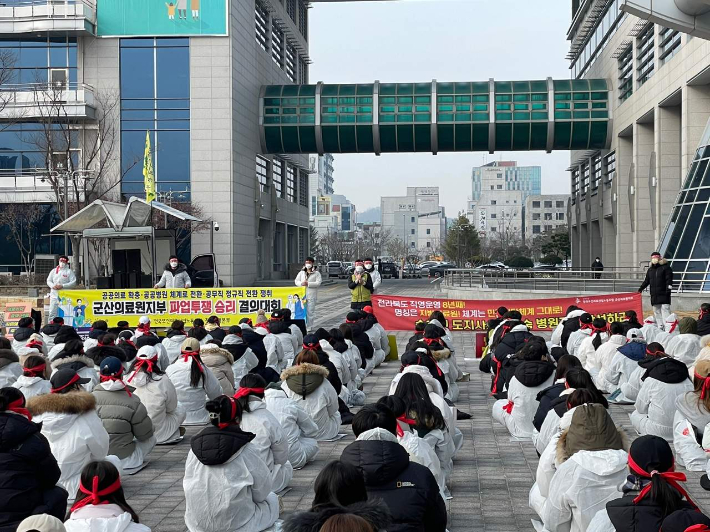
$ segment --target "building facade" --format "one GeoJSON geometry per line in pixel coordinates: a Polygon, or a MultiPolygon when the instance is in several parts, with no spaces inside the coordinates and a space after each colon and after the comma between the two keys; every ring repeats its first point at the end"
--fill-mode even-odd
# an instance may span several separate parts
{"type": "Polygon", "coordinates": [[[472,169],[472,194],[471,199],[475,202],[479,200],[483,192],[489,192],[498,190],[509,191],[521,191],[524,200],[529,195],[541,195],[541,166],[518,166],[516,161],[495,161],[472,169]]]}
{"type": "Polygon", "coordinates": [[[312,224],[319,234],[331,232],[350,232],[356,230],[357,224],[357,213],[355,205],[350,202],[345,196],[341,195],[332,194],[325,196],[319,196],[317,199],[317,213],[312,219],[312,224]]]}
{"type": "Polygon", "coordinates": [[[426,255],[438,252],[446,235],[446,219],[444,207],[439,204],[439,187],[407,187],[407,196],[382,196],[381,201],[381,225],[382,231],[386,231],[394,238],[401,240],[406,246],[410,254],[417,254],[426,255]]]}
{"type": "MultiPolygon", "coordinates": [[[[571,70],[573,79],[604,78],[613,80],[611,145],[609,150],[572,151],[570,165],[572,193],[568,214],[570,218],[573,266],[587,267],[595,256],[600,256],[605,266],[636,267],[647,263],[652,252],[659,248],[673,263],[677,281],[707,277],[709,252],[703,247],[710,237],[710,222],[706,210],[709,192],[701,187],[709,184],[703,150],[696,152],[710,115],[710,42],[642,19],[622,11],[623,1],[615,0],[608,2],[573,2],[577,7],[569,30],[571,70]]],[[[560,112],[568,110],[574,102],[558,101],[560,112]]],[[[593,107],[572,112],[595,113],[593,107]]]]}
{"type": "Polygon", "coordinates": [[[568,195],[531,195],[526,198],[524,208],[524,243],[529,244],[538,236],[547,233],[552,233],[561,230],[568,231],[567,211],[568,195]]]}
{"type": "Polygon", "coordinates": [[[330,154],[325,154],[322,156],[314,156],[310,158],[309,193],[310,216],[313,223],[313,217],[319,214],[317,205],[319,197],[327,196],[334,193],[334,157],[330,154]]]}
{"type": "MultiPolygon", "coordinates": [[[[142,170],[146,133],[152,144],[158,199],[178,205],[189,202],[199,207],[204,218],[216,221],[221,229],[214,233],[214,250],[221,279],[228,285],[247,285],[258,279],[285,278],[289,264],[303,262],[309,243],[309,163],[307,155],[261,155],[258,103],[263,85],[308,83],[308,6],[304,0],[260,0],[203,2],[197,12],[163,5],[145,8],[158,11],[141,16],[127,12],[131,3],[103,0],[97,9],[94,0],[75,0],[67,3],[23,2],[9,2],[0,8],[0,51],[10,75],[0,77],[3,94],[11,93],[0,108],[0,205],[15,203],[43,203],[51,210],[57,195],[44,177],[52,173],[77,172],[106,180],[104,197],[115,201],[144,194],[142,170]],[[97,136],[103,143],[102,150],[95,150],[97,136]],[[59,136],[61,142],[40,139],[59,136]],[[109,135],[113,149],[106,149],[109,135]]],[[[184,259],[210,251],[208,234],[194,234],[184,259]]],[[[326,170],[326,187],[332,187],[332,158],[323,157],[326,170]]],[[[38,250],[59,253],[58,238],[49,246],[42,237],[38,250]]],[[[9,267],[15,260],[10,253],[1,253],[0,266],[9,267]]]]}
{"type": "Polygon", "coordinates": [[[466,216],[478,231],[480,237],[492,239],[504,238],[508,241],[515,240],[522,241],[524,216],[523,192],[518,190],[484,190],[477,201],[470,201],[466,216]]]}

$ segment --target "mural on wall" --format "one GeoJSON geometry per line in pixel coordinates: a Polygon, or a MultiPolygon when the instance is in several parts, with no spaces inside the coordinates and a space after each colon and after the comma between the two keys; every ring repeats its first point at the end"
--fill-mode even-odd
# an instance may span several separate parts
{"type": "Polygon", "coordinates": [[[179,36],[198,35],[223,36],[227,35],[227,18],[228,0],[97,0],[97,36],[179,36]]]}

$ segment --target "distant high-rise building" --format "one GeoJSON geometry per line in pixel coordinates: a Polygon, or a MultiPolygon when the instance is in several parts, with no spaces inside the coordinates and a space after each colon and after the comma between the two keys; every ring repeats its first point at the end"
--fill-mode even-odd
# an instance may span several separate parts
{"type": "Polygon", "coordinates": [[[322,156],[311,157],[311,173],[309,177],[309,205],[311,222],[318,213],[317,208],[318,198],[334,194],[334,167],[333,165],[334,159],[333,155],[327,153],[322,156]]]}
{"type": "Polygon", "coordinates": [[[439,251],[446,235],[446,219],[444,207],[440,205],[439,187],[407,187],[407,196],[381,197],[381,214],[382,230],[390,232],[392,237],[399,239],[405,243],[411,254],[432,254],[439,251]]]}
{"type": "Polygon", "coordinates": [[[477,202],[480,198],[482,192],[489,192],[498,190],[505,191],[521,191],[523,203],[528,195],[541,195],[541,166],[517,166],[517,161],[495,161],[479,167],[474,167],[472,171],[472,201],[477,202]]]}

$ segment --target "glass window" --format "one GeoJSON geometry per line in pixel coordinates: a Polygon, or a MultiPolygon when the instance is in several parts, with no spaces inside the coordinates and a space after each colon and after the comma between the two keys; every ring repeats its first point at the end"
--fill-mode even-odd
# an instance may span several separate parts
{"type": "Polygon", "coordinates": [[[411,222],[414,223],[415,222],[415,218],[413,217],[411,217],[411,222]]]}
{"type": "Polygon", "coordinates": [[[616,170],[616,161],[615,152],[611,152],[605,156],[604,161],[604,180],[605,188],[609,188],[615,176],[616,170]]]}
{"type": "Polygon", "coordinates": [[[541,226],[539,225],[533,225],[533,234],[540,234],[541,232],[541,226]]]}
{"type": "Polygon", "coordinates": [[[283,167],[284,165],[280,159],[274,157],[272,163],[272,181],[277,197],[283,197],[283,167]]]}
{"type": "Polygon", "coordinates": [[[535,220],[540,220],[540,213],[532,213],[532,219],[535,220]]]}
{"type": "Polygon", "coordinates": [[[303,37],[307,40],[308,38],[308,11],[304,2],[304,0],[298,0],[299,17],[299,21],[298,26],[299,26],[299,30],[303,37]]]}
{"type": "Polygon", "coordinates": [[[541,202],[539,201],[533,201],[532,203],[532,207],[535,208],[540,208],[541,202]]]}
{"type": "Polygon", "coordinates": [[[491,213],[490,215],[491,219],[497,219],[497,213],[491,213]]]}
{"type": "Polygon", "coordinates": [[[497,203],[497,201],[495,200],[491,200],[491,205],[496,205],[497,203]]]}
{"type": "Polygon", "coordinates": [[[287,165],[286,193],[286,199],[291,202],[296,202],[295,187],[295,170],[293,166],[287,165]]]}
{"type": "Polygon", "coordinates": [[[595,155],[592,161],[592,180],[591,182],[592,186],[592,190],[597,190],[602,179],[602,159],[600,155],[595,155]]]}
{"type": "Polygon", "coordinates": [[[545,214],[544,212],[544,220],[549,221],[553,220],[552,219],[552,215],[553,213],[546,212],[545,214]]]}
{"type": "Polygon", "coordinates": [[[431,229],[427,229],[426,232],[427,235],[430,235],[431,233],[431,229]]]}
{"type": "Polygon", "coordinates": [[[299,173],[299,203],[301,206],[308,207],[308,174],[302,170],[299,173]]]}
{"type": "Polygon", "coordinates": [[[277,24],[276,19],[272,18],[271,48],[272,59],[277,66],[283,70],[284,68],[284,34],[277,24]]]}
{"type": "Polygon", "coordinates": [[[265,158],[258,155],[256,157],[256,175],[259,186],[261,192],[266,192],[268,189],[268,171],[269,161],[265,158]]]}
{"type": "Polygon", "coordinates": [[[705,205],[698,204],[693,207],[689,217],[685,225],[685,230],[678,246],[678,248],[674,258],[678,258],[685,259],[689,258],[698,233],[697,230],[701,223],[705,209],[705,205]]]}
{"type": "Polygon", "coordinates": [[[267,51],[268,32],[268,11],[260,0],[255,0],[255,37],[256,41],[262,49],[262,50],[267,51]]]}
{"type": "Polygon", "coordinates": [[[565,218],[565,213],[556,213],[556,220],[561,221],[563,221],[565,218]]]}
{"type": "Polygon", "coordinates": [[[415,233],[415,229],[410,229],[410,234],[414,235],[415,233]]]}
{"type": "Polygon", "coordinates": [[[659,37],[660,41],[659,46],[659,59],[662,65],[663,64],[672,58],[677,53],[680,48],[681,42],[681,35],[679,31],[668,28],[660,28],[659,37]]]}
{"type": "Polygon", "coordinates": [[[544,203],[544,208],[552,208],[552,201],[545,200],[544,203]]]}
{"type": "Polygon", "coordinates": [[[564,208],[565,206],[565,202],[563,201],[556,201],[556,208],[564,208]]]}
{"type": "Polygon", "coordinates": [[[650,77],[653,74],[655,66],[654,57],[655,52],[654,43],[654,24],[650,23],[637,38],[637,64],[636,68],[637,74],[637,82],[639,87],[643,85],[650,77]]]}
{"type": "Polygon", "coordinates": [[[618,57],[618,82],[619,100],[622,102],[629,98],[633,92],[633,52],[630,44],[627,49],[618,57]]]}

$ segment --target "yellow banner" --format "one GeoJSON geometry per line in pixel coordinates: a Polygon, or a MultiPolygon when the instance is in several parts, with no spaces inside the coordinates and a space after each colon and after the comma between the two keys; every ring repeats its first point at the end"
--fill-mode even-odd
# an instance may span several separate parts
{"type": "Polygon", "coordinates": [[[156,199],[156,188],[154,171],[150,138],[149,132],[146,130],[146,137],[143,168],[144,183],[146,198],[146,202],[150,203],[156,199]]]}
{"type": "Polygon", "coordinates": [[[242,318],[248,317],[255,321],[258,310],[263,309],[268,316],[277,309],[288,308],[292,310],[292,319],[306,319],[305,287],[287,287],[221,288],[197,289],[134,289],[112,290],[59,290],[59,315],[63,317],[66,325],[72,325],[77,328],[88,327],[97,320],[105,320],[110,328],[116,326],[118,321],[126,320],[132,328],[137,326],[139,317],[149,315],[153,327],[169,327],[174,320],[184,320],[189,327],[196,317],[205,320],[212,315],[219,316],[222,328],[237,325],[242,318]]]}

